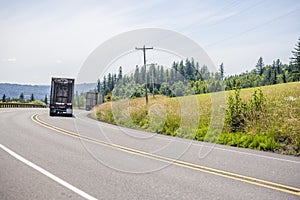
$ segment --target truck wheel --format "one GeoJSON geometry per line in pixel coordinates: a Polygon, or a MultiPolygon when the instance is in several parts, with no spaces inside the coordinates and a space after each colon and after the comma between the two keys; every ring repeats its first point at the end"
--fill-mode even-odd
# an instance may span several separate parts
{"type": "Polygon", "coordinates": [[[55,116],[56,114],[57,113],[50,112],[50,116],[55,116]]]}

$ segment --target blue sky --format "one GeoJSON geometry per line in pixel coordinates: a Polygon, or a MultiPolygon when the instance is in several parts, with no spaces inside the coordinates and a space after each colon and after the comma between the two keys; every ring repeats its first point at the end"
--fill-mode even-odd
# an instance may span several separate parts
{"type": "Polygon", "coordinates": [[[202,1],[198,0],[172,1],[164,0],[144,1],[85,1],[0,1],[0,82],[35,84],[49,84],[51,76],[60,76],[75,77],[86,58],[95,48],[108,39],[123,32],[141,28],[159,28],[172,30],[180,33],[197,42],[209,55],[216,65],[224,63],[226,75],[233,74],[253,69],[259,57],[263,57],[267,65],[277,58],[281,59],[284,63],[288,63],[291,52],[300,36],[300,1],[296,0],[292,1],[257,0],[241,1],[234,0],[222,1],[202,1]]]}

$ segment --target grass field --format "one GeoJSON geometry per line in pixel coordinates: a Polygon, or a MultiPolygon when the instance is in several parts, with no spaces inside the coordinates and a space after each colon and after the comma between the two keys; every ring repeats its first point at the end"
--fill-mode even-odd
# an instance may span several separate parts
{"type": "MultiPolygon", "coordinates": [[[[225,118],[226,110],[228,107],[228,97],[234,95],[235,91],[227,91],[222,93],[202,94],[200,95],[171,98],[163,96],[149,96],[149,104],[145,105],[145,98],[128,99],[104,103],[94,108],[94,117],[99,120],[123,126],[169,135],[202,141],[213,142],[220,144],[249,148],[260,150],[271,151],[299,156],[300,154],[300,82],[295,82],[268,86],[260,87],[265,98],[265,102],[263,111],[255,114],[256,117],[246,119],[246,121],[243,131],[231,131],[225,118]]],[[[253,97],[253,93],[259,88],[250,88],[240,90],[240,97],[245,104],[249,103],[253,97]]]]}

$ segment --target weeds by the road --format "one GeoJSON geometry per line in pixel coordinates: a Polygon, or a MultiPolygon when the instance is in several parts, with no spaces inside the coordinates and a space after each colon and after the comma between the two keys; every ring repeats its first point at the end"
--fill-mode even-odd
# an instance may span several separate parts
{"type": "Polygon", "coordinates": [[[129,99],[105,103],[96,107],[94,111],[98,120],[129,127],[136,128],[158,133],[209,142],[213,142],[226,145],[269,151],[279,152],[285,154],[300,155],[300,81],[294,83],[280,84],[258,88],[254,88],[231,91],[226,92],[227,99],[226,114],[226,118],[223,131],[221,133],[217,131],[208,131],[211,127],[212,98],[211,94],[173,98],[162,96],[149,97],[149,103],[147,106],[144,98],[129,99]]]}

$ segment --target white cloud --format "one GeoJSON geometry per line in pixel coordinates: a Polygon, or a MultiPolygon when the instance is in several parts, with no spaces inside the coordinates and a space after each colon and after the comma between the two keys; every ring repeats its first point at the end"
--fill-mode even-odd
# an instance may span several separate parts
{"type": "Polygon", "coordinates": [[[15,63],[17,60],[17,59],[13,57],[11,58],[3,58],[2,61],[3,62],[15,63]]]}

